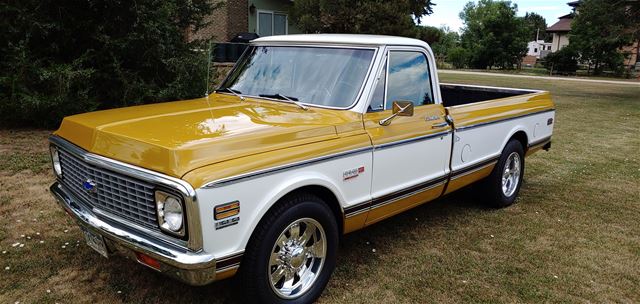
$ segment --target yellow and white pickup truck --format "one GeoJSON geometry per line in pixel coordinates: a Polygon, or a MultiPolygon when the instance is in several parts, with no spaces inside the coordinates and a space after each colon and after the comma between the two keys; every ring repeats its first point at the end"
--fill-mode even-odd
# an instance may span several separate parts
{"type": "Polygon", "coordinates": [[[192,285],[202,285],[239,274],[244,296],[255,302],[284,303],[312,302],[320,295],[334,270],[340,235],[355,231],[411,208],[440,197],[475,182],[482,182],[483,199],[497,208],[513,204],[522,184],[526,155],[550,147],[555,111],[549,92],[439,83],[433,53],[426,43],[413,39],[383,36],[315,34],[266,37],[254,40],[216,92],[204,98],[93,112],[66,117],[50,139],[53,167],[57,180],[50,189],[66,212],[78,221],[89,245],[105,257],[121,255],[192,285]]]}

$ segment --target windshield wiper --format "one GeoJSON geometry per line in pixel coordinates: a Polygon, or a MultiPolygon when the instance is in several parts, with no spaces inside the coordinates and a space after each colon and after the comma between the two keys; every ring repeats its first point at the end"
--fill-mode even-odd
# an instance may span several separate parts
{"type": "Polygon", "coordinates": [[[227,88],[222,88],[215,91],[218,92],[227,92],[231,93],[236,96],[242,101],[246,100],[245,99],[241,94],[242,94],[242,92],[226,87],[227,88]]]}
{"type": "Polygon", "coordinates": [[[261,94],[257,96],[268,98],[274,98],[287,101],[294,104],[304,110],[308,110],[308,107],[298,101],[298,98],[286,96],[279,93],[275,93],[277,94],[261,94]]]}

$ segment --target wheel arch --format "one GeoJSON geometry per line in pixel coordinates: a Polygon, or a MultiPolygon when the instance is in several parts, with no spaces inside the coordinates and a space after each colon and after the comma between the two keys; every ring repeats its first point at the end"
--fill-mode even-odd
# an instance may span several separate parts
{"type": "Polygon", "coordinates": [[[512,134],[507,142],[507,143],[510,141],[515,139],[521,143],[523,148],[526,154],[528,147],[529,140],[528,142],[528,137],[527,133],[523,130],[519,130],[512,134]]]}
{"type": "Polygon", "coordinates": [[[341,236],[344,231],[344,212],[341,203],[341,197],[338,192],[336,194],[337,188],[333,190],[333,185],[325,180],[311,179],[313,180],[299,181],[290,185],[282,190],[263,211],[259,213],[259,218],[249,230],[248,236],[245,243],[245,248],[251,241],[256,230],[270,213],[279,205],[285,202],[287,198],[298,193],[308,193],[318,197],[328,206],[335,218],[338,226],[339,235],[341,236]]]}
{"type": "Polygon", "coordinates": [[[504,150],[506,146],[511,140],[515,140],[521,143],[522,146],[525,153],[526,153],[528,148],[529,138],[530,137],[525,128],[521,126],[515,126],[509,133],[510,135],[506,137],[499,151],[500,151],[501,154],[504,150]]]}

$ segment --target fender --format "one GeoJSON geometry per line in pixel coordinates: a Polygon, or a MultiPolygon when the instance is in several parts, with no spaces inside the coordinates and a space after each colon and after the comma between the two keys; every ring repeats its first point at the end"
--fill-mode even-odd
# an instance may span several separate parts
{"type": "Polygon", "coordinates": [[[279,201],[288,194],[293,192],[298,189],[308,186],[320,186],[326,188],[334,194],[338,201],[342,214],[344,214],[344,198],[338,187],[326,175],[311,171],[304,171],[300,172],[296,172],[290,177],[275,186],[273,190],[266,196],[266,201],[259,203],[260,208],[255,210],[251,215],[250,221],[252,225],[248,226],[250,233],[243,234],[242,245],[244,249],[255,229],[266,213],[279,201]]]}

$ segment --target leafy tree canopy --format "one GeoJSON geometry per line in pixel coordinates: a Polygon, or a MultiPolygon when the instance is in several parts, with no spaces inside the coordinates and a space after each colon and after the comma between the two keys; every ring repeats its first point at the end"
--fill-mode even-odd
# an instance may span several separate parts
{"type": "Polygon", "coordinates": [[[185,28],[202,26],[203,17],[213,9],[208,0],[147,0],[127,1],[117,0],[67,1],[45,0],[5,0],[0,5],[0,69],[0,125],[55,126],[63,116],[79,112],[151,102],[172,100],[202,95],[205,90],[206,66],[204,54],[192,51],[197,46],[184,41],[185,28]]]}
{"type": "Polygon", "coordinates": [[[570,44],[579,54],[581,60],[594,65],[596,74],[601,73],[603,68],[606,66],[613,70],[619,70],[622,66],[624,55],[619,51],[622,47],[631,44],[634,32],[632,12],[626,1],[590,0],[583,0],[579,8],[579,12],[573,20],[572,29],[570,33],[570,44]]]}
{"type": "Polygon", "coordinates": [[[434,53],[439,56],[448,56],[451,50],[457,47],[459,47],[460,43],[460,37],[458,33],[452,30],[446,26],[437,29],[441,33],[437,36],[441,37],[438,40],[431,42],[428,41],[434,53]]]}
{"type": "Polygon", "coordinates": [[[525,26],[527,27],[528,37],[528,41],[535,41],[536,39],[543,40],[546,42],[551,42],[552,38],[551,34],[546,33],[547,24],[545,18],[537,13],[533,13],[527,12],[524,17],[525,26]]]}
{"type": "Polygon", "coordinates": [[[461,40],[463,47],[471,52],[470,64],[475,68],[489,68],[496,66],[503,68],[510,68],[519,63],[526,53],[527,47],[528,33],[523,18],[516,16],[517,10],[517,5],[507,1],[481,0],[476,3],[471,2],[467,3],[460,15],[465,25],[463,29],[461,40]]]}
{"type": "Polygon", "coordinates": [[[398,35],[415,37],[416,33],[415,21],[420,22],[421,18],[432,13],[434,5],[431,0],[403,0],[391,1],[369,0],[295,0],[291,12],[291,20],[303,31],[309,33],[352,33],[398,35]]]}

